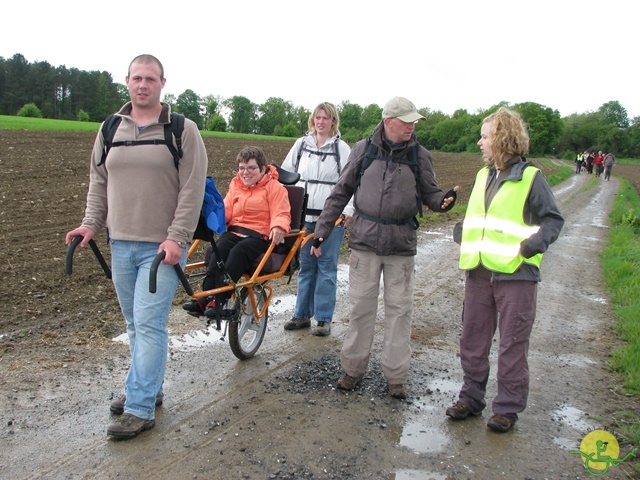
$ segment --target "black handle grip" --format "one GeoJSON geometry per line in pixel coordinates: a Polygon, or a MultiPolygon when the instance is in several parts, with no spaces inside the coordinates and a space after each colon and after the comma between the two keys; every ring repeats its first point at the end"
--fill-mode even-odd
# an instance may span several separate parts
{"type": "MultiPolygon", "coordinates": [[[[67,250],[65,266],[65,272],[68,276],[72,274],[72,269],[73,255],[75,251],[78,244],[83,240],[84,236],[76,236],[72,241],[69,246],[67,250]]],[[[94,240],[90,239],[88,243],[101,266],[107,278],[110,279],[112,278],[112,274],[110,268],[107,263],[94,240]]]]}
{"type": "MultiPolygon", "coordinates": [[[[150,270],[149,285],[149,289],[150,293],[156,293],[157,289],[157,270],[160,264],[165,257],[167,253],[163,251],[157,254],[152,263],[150,270]]],[[[185,290],[188,295],[193,295],[193,290],[184,272],[179,264],[175,264],[174,268],[185,290]]]]}

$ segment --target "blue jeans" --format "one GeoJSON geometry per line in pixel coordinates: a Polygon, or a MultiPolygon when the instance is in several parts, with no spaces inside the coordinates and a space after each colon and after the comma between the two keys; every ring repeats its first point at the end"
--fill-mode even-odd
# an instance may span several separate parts
{"type": "MultiPolygon", "coordinates": [[[[318,258],[310,253],[312,241],[307,242],[300,252],[300,269],[297,282],[298,290],[294,316],[298,318],[311,318],[315,316],[315,320],[319,322],[331,322],[335,307],[336,299],[337,268],[341,245],[345,235],[345,229],[338,225],[321,245],[322,255],[318,258]]],[[[308,233],[314,233],[316,223],[305,222],[308,233]]]]}
{"type": "MultiPolygon", "coordinates": [[[[155,294],[149,293],[149,275],[151,265],[158,252],[159,243],[111,240],[112,277],[118,299],[126,324],[131,356],[131,364],[125,381],[125,412],[146,420],[154,419],[156,395],[162,390],[168,349],[168,336],[166,325],[179,280],[173,266],[160,263],[157,272],[157,290],[155,294]]],[[[188,249],[184,247],[180,264],[184,269],[188,249]]]]}

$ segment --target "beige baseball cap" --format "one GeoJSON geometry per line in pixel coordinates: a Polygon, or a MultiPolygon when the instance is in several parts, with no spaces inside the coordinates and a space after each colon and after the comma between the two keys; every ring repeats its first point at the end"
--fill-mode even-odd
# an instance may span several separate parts
{"type": "Polygon", "coordinates": [[[413,103],[407,99],[403,97],[396,96],[387,102],[382,113],[382,118],[397,118],[406,123],[414,123],[421,119],[426,118],[418,113],[417,109],[413,103]]]}

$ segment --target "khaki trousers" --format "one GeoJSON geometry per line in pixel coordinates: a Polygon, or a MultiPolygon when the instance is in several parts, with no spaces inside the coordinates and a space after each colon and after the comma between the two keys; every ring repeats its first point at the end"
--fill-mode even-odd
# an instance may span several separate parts
{"type": "Polygon", "coordinates": [[[413,302],[414,272],[414,256],[378,256],[371,252],[352,250],[350,257],[349,281],[350,321],[341,353],[341,366],[347,374],[354,377],[363,377],[367,370],[375,329],[381,273],[383,280],[384,320],[384,341],[382,355],[382,370],[388,384],[403,384],[407,379],[411,355],[410,342],[413,302]]]}

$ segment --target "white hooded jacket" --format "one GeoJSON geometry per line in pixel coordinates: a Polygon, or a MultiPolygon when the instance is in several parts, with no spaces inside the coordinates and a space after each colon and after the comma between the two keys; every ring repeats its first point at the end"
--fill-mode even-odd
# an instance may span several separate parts
{"type": "MultiPolygon", "coordinates": [[[[282,168],[288,171],[301,173],[301,178],[297,185],[303,187],[309,195],[307,209],[316,210],[322,210],[326,199],[337,182],[340,174],[344,169],[348,161],[351,150],[348,144],[340,139],[339,134],[329,138],[322,147],[318,148],[315,136],[311,135],[306,135],[297,139],[284,160],[282,168]],[[335,145],[337,141],[340,166],[339,171],[335,153],[335,145]],[[302,153],[296,170],[296,165],[300,151],[302,153]]],[[[352,199],[344,209],[343,214],[347,216],[352,216],[354,209],[352,199]]],[[[319,215],[306,214],[305,222],[316,222],[319,215]]]]}

